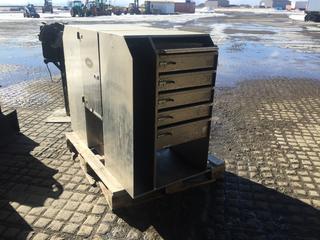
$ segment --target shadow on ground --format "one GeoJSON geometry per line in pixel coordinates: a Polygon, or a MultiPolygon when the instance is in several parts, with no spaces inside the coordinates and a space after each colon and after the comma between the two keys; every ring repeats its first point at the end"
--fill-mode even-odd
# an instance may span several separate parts
{"type": "MultiPolygon", "coordinates": [[[[137,206],[114,212],[129,225],[148,234],[148,239],[158,239],[159,235],[165,239],[305,239],[318,239],[320,222],[320,211],[298,200],[226,171],[223,181],[219,179],[216,183],[171,195],[137,206]]],[[[0,150],[0,225],[7,228],[2,237],[6,239],[13,239],[17,231],[25,230],[15,239],[24,239],[33,230],[28,223],[28,218],[30,211],[37,211],[36,207],[50,204],[50,200],[57,199],[62,191],[62,187],[53,177],[57,171],[47,167],[36,158],[31,155],[32,150],[38,145],[24,135],[20,135],[15,142],[0,150]]],[[[105,239],[109,239],[106,234],[105,239]]]]}
{"type": "Polygon", "coordinates": [[[30,153],[38,144],[24,135],[20,134],[9,144],[0,148],[0,224],[7,229],[2,237],[6,239],[25,239],[28,234],[32,229],[26,221],[26,215],[30,210],[31,208],[43,206],[48,199],[57,199],[62,192],[62,187],[53,177],[58,171],[45,166],[41,161],[31,155],[30,153]],[[17,231],[24,230],[18,237],[16,237],[17,231]]]}
{"type": "Polygon", "coordinates": [[[225,175],[224,181],[219,181],[208,186],[194,189],[181,193],[172,195],[143,205],[116,211],[117,214],[133,227],[143,231],[149,228],[153,228],[157,232],[165,239],[306,239],[318,239],[319,235],[320,217],[320,212],[316,209],[296,199],[290,197],[251,181],[228,172],[225,175]]]}

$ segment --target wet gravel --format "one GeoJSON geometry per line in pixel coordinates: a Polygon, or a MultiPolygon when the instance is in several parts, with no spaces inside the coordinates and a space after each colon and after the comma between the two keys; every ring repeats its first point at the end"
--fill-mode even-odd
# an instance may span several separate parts
{"type": "MultiPolygon", "coordinates": [[[[179,17],[163,16],[155,18],[150,16],[133,18],[135,16],[122,17],[120,22],[115,17],[105,18],[99,21],[88,17],[89,22],[85,22],[83,18],[74,19],[58,17],[54,18],[49,17],[39,20],[29,20],[24,22],[20,19],[1,20],[0,31],[0,81],[0,85],[5,86],[23,81],[28,81],[37,79],[48,78],[48,72],[43,62],[40,43],[37,36],[42,21],[51,22],[58,21],[73,24],[121,23],[140,24],[163,28],[174,28],[209,33],[220,49],[219,67],[217,79],[217,85],[222,87],[233,86],[241,81],[267,78],[271,76],[275,77],[304,78],[317,80],[320,72],[320,24],[302,22],[290,19],[286,14],[262,14],[243,12],[225,12],[207,17],[203,14],[193,19],[188,15],[179,17]],[[18,69],[11,68],[12,65],[19,66],[18,69]]],[[[55,76],[59,73],[55,67],[49,67],[55,76]]]]}

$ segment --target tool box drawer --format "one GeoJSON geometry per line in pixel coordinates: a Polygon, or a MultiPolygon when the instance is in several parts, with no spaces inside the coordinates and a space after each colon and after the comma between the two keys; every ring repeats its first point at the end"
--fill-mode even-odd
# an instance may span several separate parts
{"type": "Polygon", "coordinates": [[[179,109],[161,112],[158,113],[157,121],[158,127],[167,125],[180,122],[194,119],[198,118],[209,117],[211,114],[211,104],[205,104],[196,106],[188,107],[187,107],[179,109]]]}
{"type": "Polygon", "coordinates": [[[178,89],[194,87],[201,86],[212,85],[212,82],[214,71],[198,71],[196,72],[187,73],[173,74],[161,75],[159,78],[158,87],[159,85],[158,90],[161,91],[174,90],[178,89]]]}
{"type": "Polygon", "coordinates": [[[162,109],[172,107],[202,102],[211,101],[212,95],[212,88],[210,87],[205,87],[207,88],[193,89],[195,90],[180,91],[172,93],[163,93],[165,94],[160,93],[158,99],[158,109],[162,109]]]}
{"type": "Polygon", "coordinates": [[[203,53],[195,53],[175,54],[159,55],[159,67],[158,69],[160,73],[163,72],[181,71],[186,70],[190,70],[208,68],[213,68],[215,65],[217,53],[215,52],[207,52],[203,53]]]}
{"type": "Polygon", "coordinates": [[[157,137],[157,144],[156,142],[157,149],[159,149],[176,145],[195,140],[206,137],[208,134],[209,125],[210,121],[208,120],[200,120],[202,121],[198,121],[173,127],[164,128],[160,130],[158,130],[157,137]]]}

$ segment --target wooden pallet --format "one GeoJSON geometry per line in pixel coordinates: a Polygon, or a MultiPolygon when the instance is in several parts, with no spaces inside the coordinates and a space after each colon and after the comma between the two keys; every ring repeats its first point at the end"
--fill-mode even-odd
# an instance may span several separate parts
{"type": "Polygon", "coordinates": [[[46,119],[46,123],[64,123],[71,122],[71,120],[70,116],[67,116],[65,108],[61,108],[63,109],[57,109],[46,119]]]}
{"type": "Polygon", "coordinates": [[[207,169],[203,172],[197,175],[173,183],[165,187],[137,199],[132,199],[130,196],[117,180],[108,170],[104,165],[104,158],[101,156],[93,153],[80,139],[75,132],[66,133],[66,135],[68,148],[73,154],[74,159],[79,159],[81,168],[84,172],[87,179],[90,184],[99,186],[107,201],[111,209],[116,209],[130,206],[163,196],[163,195],[182,191],[192,187],[198,186],[216,181],[217,179],[222,178],[225,170],[225,162],[209,155],[207,169]]]}

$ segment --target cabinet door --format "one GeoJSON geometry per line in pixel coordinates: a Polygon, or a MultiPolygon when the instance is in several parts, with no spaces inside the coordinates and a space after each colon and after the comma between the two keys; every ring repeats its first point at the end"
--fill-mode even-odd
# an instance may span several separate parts
{"type": "Polygon", "coordinates": [[[66,25],[63,36],[64,53],[66,69],[66,73],[68,89],[69,104],[70,106],[71,124],[72,130],[76,133],[85,144],[87,144],[87,134],[85,116],[85,109],[83,105],[82,100],[84,94],[83,89],[82,69],[82,65],[80,49],[80,39],[77,39],[77,33],[79,30],[79,28],[75,26],[70,26],[66,25]]]}
{"type": "Polygon", "coordinates": [[[84,91],[84,101],[85,105],[90,111],[94,113],[100,117],[102,116],[101,89],[101,82],[99,60],[99,51],[98,34],[92,31],[80,30],[78,37],[80,41],[81,56],[82,68],[82,75],[84,91]]]}

